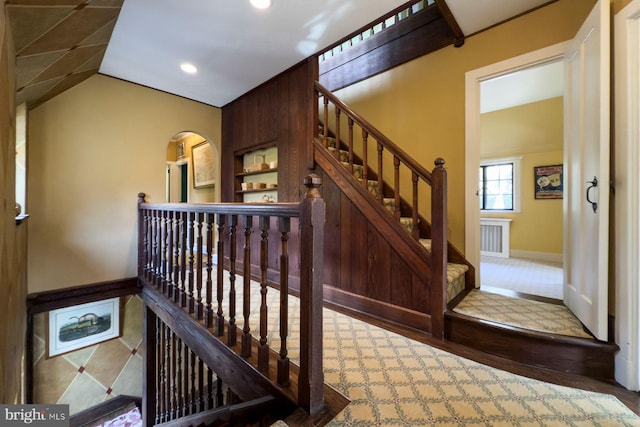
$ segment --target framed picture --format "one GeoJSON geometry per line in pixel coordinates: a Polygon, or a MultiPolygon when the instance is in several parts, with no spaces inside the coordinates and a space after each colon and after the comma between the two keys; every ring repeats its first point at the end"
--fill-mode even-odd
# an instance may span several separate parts
{"type": "Polygon", "coordinates": [[[183,142],[178,142],[176,148],[177,146],[177,158],[180,159],[184,158],[185,156],[185,143],[183,142]]]}
{"type": "Polygon", "coordinates": [[[548,166],[538,166],[534,167],[534,173],[535,199],[563,199],[563,165],[550,165],[548,166]]]}
{"type": "Polygon", "coordinates": [[[47,320],[47,357],[51,357],[66,353],[112,339],[120,336],[120,304],[119,297],[78,305],[50,311],[47,320]]]}
{"type": "Polygon", "coordinates": [[[214,154],[212,148],[208,142],[205,141],[192,147],[192,155],[193,185],[195,189],[213,186],[215,185],[214,154]]]}

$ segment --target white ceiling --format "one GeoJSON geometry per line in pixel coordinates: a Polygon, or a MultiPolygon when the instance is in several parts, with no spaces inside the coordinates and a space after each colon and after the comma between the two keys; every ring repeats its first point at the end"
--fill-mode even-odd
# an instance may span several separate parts
{"type": "MultiPolygon", "coordinates": [[[[251,7],[248,0],[131,0],[125,0],[99,71],[104,74],[219,107],[224,105],[297,63],[399,6],[406,1],[380,0],[274,0],[274,5],[268,10],[260,11],[251,7]],[[180,70],[179,64],[186,61],[193,63],[199,69],[196,75],[187,75],[180,70]]],[[[550,1],[548,0],[445,0],[463,31],[469,35],[550,1]]]]}
{"type": "Polygon", "coordinates": [[[563,96],[564,92],[564,61],[558,61],[536,66],[513,72],[481,82],[480,87],[481,98],[480,103],[480,112],[485,113],[552,98],[563,96]]]}

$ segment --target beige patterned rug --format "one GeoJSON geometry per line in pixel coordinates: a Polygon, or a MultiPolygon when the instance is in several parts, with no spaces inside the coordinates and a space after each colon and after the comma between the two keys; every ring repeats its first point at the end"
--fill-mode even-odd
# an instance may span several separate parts
{"type": "Polygon", "coordinates": [[[565,305],[559,305],[505,296],[489,292],[484,292],[480,290],[472,290],[452,311],[478,318],[525,329],[583,338],[594,338],[584,330],[583,326],[565,305]]]}
{"type": "MultiPolygon", "coordinates": [[[[614,396],[559,386],[523,377],[483,365],[418,342],[328,309],[323,309],[324,380],[352,402],[327,425],[334,426],[570,426],[640,426],[640,419],[614,396]]],[[[278,292],[268,289],[270,345],[279,349],[278,326],[278,292]]],[[[289,356],[297,364],[299,340],[299,318],[290,320],[289,356]]],[[[252,318],[257,318],[259,287],[252,283],[252,318]]],[[[299,299],[289,296],[289,314],[299,313],[299,299]]],[[[258,330],[255,323],[251,330],[258,330]]]]}

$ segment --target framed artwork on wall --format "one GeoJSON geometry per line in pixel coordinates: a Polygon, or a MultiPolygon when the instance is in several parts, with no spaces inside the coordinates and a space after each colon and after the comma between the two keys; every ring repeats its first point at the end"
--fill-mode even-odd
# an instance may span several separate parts
{"type": "Polygon", "coordinates": [[[184,158],[185,156],[185,142],[180,142],[176,144],[177,150],[177,158],[180,159],[184,158]]]}
{"type": "Polygon", "coordinates": [[[47,334],[46,353],[47,358],[63,354],[115,338],[120,337],[120,301],[119,297],[83,304],[50,311],[47,320],[47,334]]]}
{"type": "Polygon", "coordinates": [[[207,141],[204,141],[192,147],[192,155],[193,185],[195,189],[210,187],[215,185],[214,155],[212,147],[207,141]]]}
{"type": "Polygon", "coordinates": [[[563,199],[563,165],[538,166],[534,167],[534,180],[535,190],[534,188],[535,199],[563,199]]]}

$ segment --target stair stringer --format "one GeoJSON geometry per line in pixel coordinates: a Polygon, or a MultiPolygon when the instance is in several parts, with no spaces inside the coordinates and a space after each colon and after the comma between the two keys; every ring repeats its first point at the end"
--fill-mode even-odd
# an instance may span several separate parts
{"type": "MultiPolygon", "coordinates": [[[[410,236],[406,231],[372,195],[350,175],[349,171],[333,157],[329,151],[325,149],[320,141],[314,140],[314,154],[316,165],[324,172],[326,177],[330,178],[370,223],[375,224],[376,231],[388,242],[393,242],[393,249],[411,270],[411,275],[425,282],[428,294],[429,279],[431,275],[431,254],[410,236]]],[[[431,301],[424,301],[423,310],[417,310],[367,295],[347,291],[331,283],[326,283],[324,291],[325,300],[329,302],[351,310],[362,312],[427,332],[431,332],[431,301]]]]}

